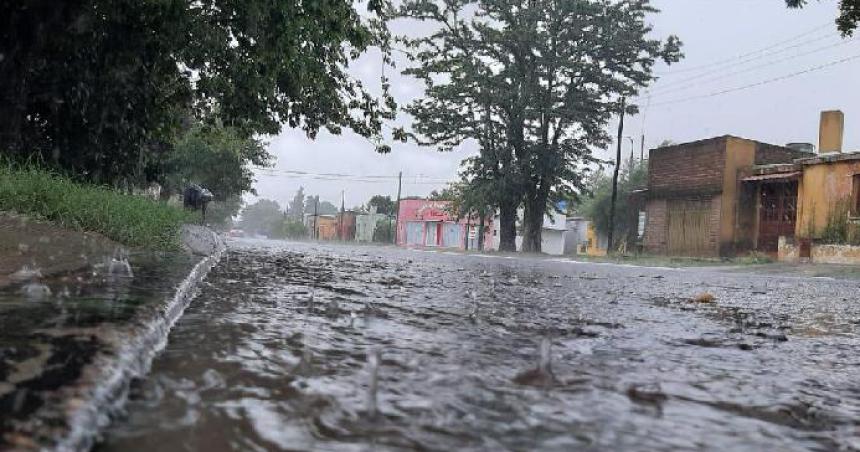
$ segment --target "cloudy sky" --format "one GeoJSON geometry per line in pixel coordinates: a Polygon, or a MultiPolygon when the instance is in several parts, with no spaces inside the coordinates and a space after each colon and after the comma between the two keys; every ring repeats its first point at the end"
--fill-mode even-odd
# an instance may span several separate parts
{"type": "MultiPolygon", "coordinates": [[[[826,109],[841,109],[846,115],[845,149],[860,151],[860,39],[841,39],[834,27],[838,0],[812,0],[806,10],[786,10],[784,0],[653,0],[661,12],[651,17],[655,38],[676,34],[683,40],[684,61],[669,68],[657,67],[662,78],[651,87],[651,96],[636,100],[644,112],[627,120],[624,135],[635,138],[638,158],[639,138],[644,133],[646,149],[666,140],[682,142],[729,134],[777,144],[792,142],[817,142],[819,112],[826,109]]],[[[339,205],[342,192],[347,208],[361,204],[375,194],[396,196],[398,172],[403,171],[403,196],[423,195],[455,178],[460,161],[477,150],[469,142],[453,153],[441,153],[412,144],[392,143],[392,153],[378,156],[369,142],[351,133],[337,136],[322,132],[312,141],[299,131],[285,129],[280,135],[268,139],[270,152],[277,158],[275,169],[258,171],[256,187],[260,198],[274,199],[284,206],[299,187],[339,205]],[[320,173],[343,175],[336,177],[320,177],[320,173]]],[[[392,80],[394,95],[402,105],[422,94],[422,84],[388,70],[387,74],[392,80]]],[[[353,74],[371,84],[378,81],[381,65],[378,55],[369,54],[352,67],[353,74]]],[[[406,32],[406,24],[395,24],[394,32],[406,32]]],[[[631,142],[625,138],[624,149],[629,156],[631,142]]],[[[608,157],[612,151],[604,149],[597,154],[608,157]]],[[[408,26],[410,34],[416,31],[414,24],[408,26]]]]}

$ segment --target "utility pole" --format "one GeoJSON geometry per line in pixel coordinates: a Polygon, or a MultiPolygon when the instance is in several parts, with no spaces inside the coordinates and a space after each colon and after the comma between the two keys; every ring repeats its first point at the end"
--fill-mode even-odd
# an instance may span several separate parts
{"type": "Polygon", "coordinates": [[[634,164],[635,154],[635,145],[634,138],[629,136],[627,137],[630,141],[631,145],[630,164],[629,168],[631,172],[633,168],[635,163],[634,164]]]}
{"type": "Polygon", "coordinates": [[[610,214],[609,222],[608,237],[607,252],[611,252],[613,248],[613,243],[615,224],[615,211],[617,196],[617,187],[619,172],[619,168],[621,163],[621,159],[624,119],[626,98],[622,96],[621,101],[620,115],[617,138],[617,149],[615,166],[613,174],[612,190],[610,214]]]}
{"type": "Polygon", "coordinates": [[[399,210],[401,198],[402,180],[402,171],[400,171],[398,175],[398,181],[397,200],[395,208],[396,209],[395,214],[395,228],[393,232],[393,236],[392,240],[395,245],[397,244],[397,235],[399,227],[399,210]]]}
{"type": "Polygon", "coordinates": [[[640,145],[640,162],[644,162],[644,153],[645,141],[645,137],[644,133],[641,134],[640,145]]]}
{"type": "Polygon", "coordinates": [[[314,214],[313,229],[314,227],[312,234],[314,239],[318,241],[318,213],[319,199],[319,195],[318,195],[314,197],[314,214]]]}

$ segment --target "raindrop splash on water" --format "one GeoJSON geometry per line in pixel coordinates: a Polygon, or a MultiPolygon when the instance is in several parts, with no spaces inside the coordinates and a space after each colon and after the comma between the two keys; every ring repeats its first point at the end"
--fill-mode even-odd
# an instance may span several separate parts
{"type": "Polygon", "coordinates": [[[117,276],[133,278],[133,272],[126,253],[118,247],[115,251],[113,256],[108,263],[108,274],[112,276],[117,276]]]}
{"type": "Polygon", "coordinates": [[[477,294],[474,290],[469,293],[473,303],[471,312],[468,314],[469,319],[472,323],[476,323],[478,319],[480,305],[478,299],[477,294]]]}
{"type": "Polygon", "coordinates": [[[12,281],[21,281],[36,280],[42,277],[40,269],[35,267],[25,265],[20,269],[8,276],[12,281]]]}
{"type": "Polygon", "coordinates": [[[553,373],[551,367],[551,338],[545,335],[541,340],[538,349],[538,363],[537,367],[520,373],[515,376],[513,380],[516,384],[548,388],[558,381],[553,373]]]}
{"type": "Polygon", "coordinates": [[[378,391],[378,369],[380,361],[380,350],[372,347],[367,353],[368,386],[367,395],[367,413],[370,418],[376,417],[378,413],[377,393],[378,391]]]}
{"type": "Polygon", "coordinates": [[[551,342],[550,337],[544,336],[541,341],[539,349],[539,363],[538,368],[540,372],[547,375],[551,375],[551,342]]]}

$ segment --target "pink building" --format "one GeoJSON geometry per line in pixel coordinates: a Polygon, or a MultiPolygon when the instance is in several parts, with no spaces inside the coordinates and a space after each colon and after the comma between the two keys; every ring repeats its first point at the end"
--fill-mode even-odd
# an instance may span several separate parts
{"type": "MultiPolygon", "coordinates": [[[[477,249],[477,219],[472,219],[471,223],[464,219],[457,221],[451,216],[447,209],[450,203],[446,201],[432,201],[416,199],[400,200],[399,209],[399,219],[397,233],[397,246],[403,246],[456,248],[465,249],[468,237],[468,249],[477,249]],[[467,232],[467,223],[470,224],[467,232]]],[[[490,249],[493,240],[492,231],[492,218],[485,220],[485,228],[484,249],[490,249]]]]}

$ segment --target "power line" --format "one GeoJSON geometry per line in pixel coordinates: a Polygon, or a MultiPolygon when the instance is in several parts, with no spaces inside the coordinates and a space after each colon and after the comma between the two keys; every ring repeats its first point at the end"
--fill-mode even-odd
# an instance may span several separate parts
{"type": "MultiPolygon", "coordinates": [[[[282,173],[286,176],[306,176],[316,178],[330,178],[334,179],[349,178],[392,180],[398,179],[399,175],[370,175],[358,174],[336,173],[318,173],[296,170],[291,170],[274,168],[258,167],[252,167],[252,169],[273,173],[282,173]]],[[[404,174],[404,177],[408,177],[420,179],[428,181],[449,182],[450,178],[439,176],[433,177],[420,174],[410,175],[404,174]]]]}
{"type": "MultiPolygon", "coordinates": [[[[390,184],[394,181],[375,179],[367,179],[340,177],[324,177],[313,175],[301,175],[279,174],[260,172],[256,176],[301,179],[309,179],[326,181],[339,182],[371,183],[374,184],[390,184]]],[[[420,178],[413,182],[405,179],[402,183],[412,185],[433,185],[438,186],[450,182],[449,180],[442,180],[430,181],[424,178],[420,178]]]]}
{"type": "MultiPolygon", "coordinates": [[[[683,85],[672,88],[673,85],[653,91],[649,91],[649,95],[660,96],[671,93],[681,91],[694,87],[702,86],[700,84],[721,80],[759,69],[769,67],[773,65],[823,51],[832,49],[856,41],[857,37],[814,49],[810,51],[797,54],[774,60],[764,62],[761,64],[740,70],[727,73],[714,77],[706,78],[696,83],[683,85]]],[[[693,77],[677,82],[678,83],[687,80],[693,80],[702,77],[693,77]]],[[[703,76],[708,74],[701,74],[703,76]]]]}
{"type": "MultiPolygon", "coordinates": [[[[815,33],[825,28],[832,27],[832,22],[827,22],[800,34],[796,35],[762,48],[724,59],[712,61],[712,62],[680,69],[676,69],[664,72],[660,75],[670,76],[682,73],[693,72],[715,66],[725,65],[725,63],[732,63],[737,64],[741,60],[748,61],[743,58],[755,55],[757,56],[763,52],[776,48],[815,33]]],[[[780,53],[780,52],[819,41],[832,35],[829,31],[826,36],[818,38],[788,47],[780,51],[771,53],[780,53]]]]}
{"type": "Polygon", "coordinates": [[[777,77],[764,80],[754,83],[737,87],[714,92],[702,95],[662,102],[650,105],[656,107],[695,100],[704,98],[713,97],[743,90],[768,84],[792,78],[809,73],[824,69],[833,66],[849,62],[860,58],[860,54],[851,56],[827,63],[777,77]]]}

